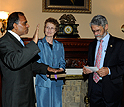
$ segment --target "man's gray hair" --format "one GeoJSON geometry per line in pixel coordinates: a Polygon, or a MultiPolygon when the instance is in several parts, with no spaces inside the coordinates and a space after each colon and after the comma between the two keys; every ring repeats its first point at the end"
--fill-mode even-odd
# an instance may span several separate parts
{"type": "Polygon", "coordinates": [[[90,27],[93,25],[103,26],[101,27],[105,28],[105,25],[109,23],[108,22],[106,18],[104,16],[100,15],[95,15],[97,16],[94,16],[90,23],[90,27]]]}

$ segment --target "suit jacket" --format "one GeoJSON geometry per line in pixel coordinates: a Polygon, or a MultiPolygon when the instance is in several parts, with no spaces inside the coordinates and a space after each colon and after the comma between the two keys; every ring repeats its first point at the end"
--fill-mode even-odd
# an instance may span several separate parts
{"type": "MultiPolygon", "coordinates": [[[[111,75],[108,75],[102,78],[102,84],[103,88],[102,90],[103,96],[107,102],[112,102],[117,101],[122,99],[123,87],[123,83],[122,76],[124,73],[124,41],[121,39],[114,37],[110,35],[110,37],[107,48],[103,67],[108,67],[110,69],[111,75]]],[[[94,42],[92,42],[89,46],[88,61],[88,65],[90,66],[94,66],[95,50],[97,42],[97,41],[95,38],[94,42]]],[[[93,73],[91,74],[89,74],[88,85],[88,95],[90,96],[91,91],[92,89],[93,77],[93,73]]]]}
{"type": "Polygon", "coordinates": [[[2,73],[2,107],[34,107],[35,101],[34,87],[33,78],[33,71],[37,73],[41,73],[46,74],[47,72],[47,68],[48,66],[43,64],[39,64],[34,60],[36,59],[35,57],[40,51],[37,45],[32,41],[24,47],[22,45],[13,35],[8,32],[1,38],[0,39],[0,69],[2,73]]]}

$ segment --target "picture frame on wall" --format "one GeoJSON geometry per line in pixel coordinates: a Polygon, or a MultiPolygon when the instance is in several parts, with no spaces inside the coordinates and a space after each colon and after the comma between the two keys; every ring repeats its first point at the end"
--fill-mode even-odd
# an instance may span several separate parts
{"type": "Polygon", "coordinates": [[[42,0],[42,12],[48,12],[63,13],[91,13],[91,0],[42,0]]]}

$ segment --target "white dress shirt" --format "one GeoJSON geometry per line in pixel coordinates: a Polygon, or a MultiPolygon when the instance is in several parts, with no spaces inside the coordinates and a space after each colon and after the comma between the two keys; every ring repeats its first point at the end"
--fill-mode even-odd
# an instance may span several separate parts
{"type": "MultiPolygon", "coordinates": [[[[104,60],[107,48],[109,39],[110,37],[109,33],[107,33],[107,35],[101,40],[103,40],[102,45],[102,54],[100,64],[100,68],[102,68],[104,63],[104,60]]],[[[100,40],[98,40],[97,43],[95,53],[95,57],[94,64],[95,66],[96,57],[98,49],[100,44],[100,40]]],[[[111,74],[109,69],[109,76],[111,74]]],[[[100,79],[102,79],[101,76],[100,79]]]]}
{"type": "Polygon", "coordinates": [[[21,40],[20,36],[14,32],[10,30],[7,31],[10,33],[19,41],[21,40]]]}

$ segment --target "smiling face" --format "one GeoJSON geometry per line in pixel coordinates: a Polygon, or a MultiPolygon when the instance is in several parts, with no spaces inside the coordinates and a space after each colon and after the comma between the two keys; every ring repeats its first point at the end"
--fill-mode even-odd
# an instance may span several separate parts
{"type": "Polygon", "coordinates": [[[94,34],[96,39],[99,40],[100,40],[106,36],[108,28],[108,24],[106,24],[104,29],[102,26],[94,25],[91,26],[92,31],[94,34]]]}
{"type": "Polygon", "coordinates": [[[53,24],[49,22],[47,22],[45,28],[45,35],[48,36],[53,37],[56,32],[56,26],[53,24]]]}
{"type": "Polygon", "coordinates": [[[14,25],[13,23],[14,29],[13,28],[14,32],[18,34],[19,36],[24,35],[28,33],[29,24],[27,24],[27,21],[25,16],[21,15],[19,15],[19,20],[18,24],[14,23],[14,25]]]}

